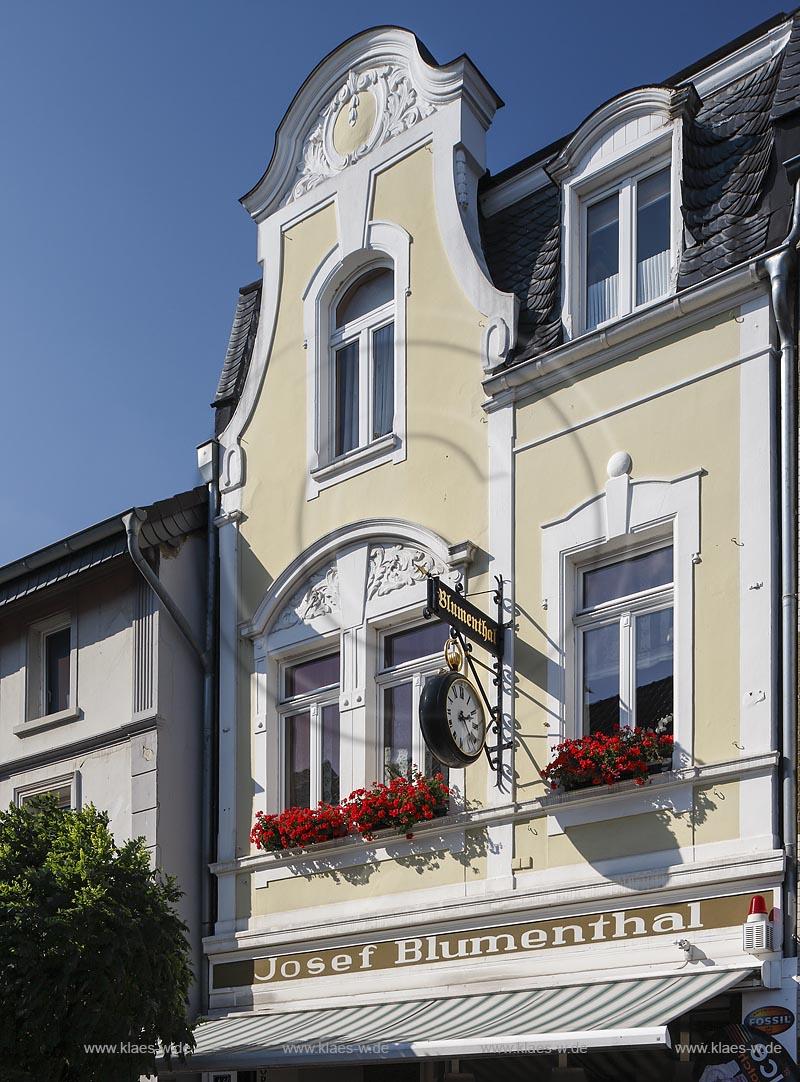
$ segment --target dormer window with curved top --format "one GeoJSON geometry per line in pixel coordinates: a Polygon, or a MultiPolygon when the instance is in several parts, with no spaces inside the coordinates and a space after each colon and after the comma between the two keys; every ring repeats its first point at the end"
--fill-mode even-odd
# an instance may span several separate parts
{"type": "Polygon", "coordinates": [[[364,447],[393,431],[394,411],[394,273],[389,267],[378,267],[364,273],[345,289],[334,306],[331,337],[331,385],[330,392],[332,458],[338,458],[360,447],[364,447]]]}
{"type": "Polygon", "coordinates": [[[693,87],[643,87],[601,106],[578,130],[546,170],[563,188],[563,322],[569,338],[590,332],[658,301],[673,291],[681,244],[680,182],[683,121],[697,109],[699,100],[693,87]]]}

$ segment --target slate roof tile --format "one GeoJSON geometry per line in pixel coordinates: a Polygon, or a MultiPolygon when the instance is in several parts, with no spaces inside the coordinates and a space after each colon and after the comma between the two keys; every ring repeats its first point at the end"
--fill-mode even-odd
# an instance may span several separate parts
{"type": "Polygon", "coordinates": [[[791,33],[784,51],[780,77],[771,112],[771,119],[776,120],[781,120],[800,108],[800,11],[794,14],[791,33]]]}
{"type": "Polygon", "coordinates": [[[213,405],[217,407],[239,398],[252,351],[258,323],[261,293],[261,284],[260,280],[240,289],[228,346],[213,405]]]}
{"type": "Polygon", "coordinates": [[[723,88],[704,102],[693,122],[686,124],[683,153],[683,179],[682,202],[688,242],[681,261],[678,284],[685,287],[752,257],[765,245],[771,211],[763,203],[767,174],[773,158],[774,134],[769,114],[781,68],[781,57],[777,57],[752,73],[723,88]]]}

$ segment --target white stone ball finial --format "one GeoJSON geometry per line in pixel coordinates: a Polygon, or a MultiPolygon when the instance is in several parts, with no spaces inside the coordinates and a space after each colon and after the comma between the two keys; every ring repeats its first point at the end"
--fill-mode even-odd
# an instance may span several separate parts
{"type": "Polygon", "coordinates": [[[633,464],[631,456],[627,452],[619,451],[612,455],[607,464],[607,471],[609,478],[619,477],[631,473],[633,464]]]}

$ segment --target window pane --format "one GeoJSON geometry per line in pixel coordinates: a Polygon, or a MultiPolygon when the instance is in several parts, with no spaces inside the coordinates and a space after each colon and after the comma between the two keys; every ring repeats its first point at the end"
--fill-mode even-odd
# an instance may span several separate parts
{"type": "Polygon", "coordinates": [[[36,802],[45,797],[54,797],[58,808],[64,810],[71,809],[72,794],[70,785],[59,786],[59,787],[34,793],[23,795],[20,802],[22,807],[28,806],[36,802]]]}
{"type": "Polygon", "coordinates": [[[287,667],[285,671],[284,691],[285,697],[289,697],[309,693],[317,689],[338,684],[340,676],[339,671],[339,653],[334,653],[323,657],[319,657],[287,667]]]}
{"type": "Polygon", "coordinates": [[[70,681],[70,661],[71,631],[69,627],[45,636],[45,666],[46,694],[45,713],[49,714],[65,710],[69,707],[70,681]]]}
{"type": "Polygon", "coordinates": [[[310,802],[310,771],[311,767],[310,754],[310,712],[306,712],[285,718],[287,795],[287,807],[299,806],[308,807],[310,802]]]}
{"type": "Polygon", "coordinates": [[[661,721],[661,731],[671,734],[673,727],[673,609],[668,609],[636,617],[636,728],[656,728],[661,721]]]}
{"type": "Polygon", "coordinates": [[[358,410],[359,388],[359,352],[358,341],[353,341],[335,352],[335,455],[341,455],[358,446],[359,424],[358,410]]]}
{"type": "Polygon", "coordinates": [[[373,356],[373,424],[372,439],[377,438],[391,432],[393,428],[394,404],[394,324],[389,324],[373,332],[372,340],[373,356]]]}
{"type": "Polygon", "coordinates": [[[583,709],[584,731],[590,734],[599,732],[610,733],[620,721],[619,692],[620,688],[619,667],[620,651],[618,622],[601,627],[589,629],[583,633],[583,709]]]}
{"type": "Polygon", "coordinates": [[[339,709],[338,704],[330,704],[322,708],[322,756],[321,801],[332,804],[338,804],[340,797],[340,747],[339,724],[339,709]]]}
{"type": "Polygon", "coordinates": [[[582,606],[587,609],[618,598],[638,593],[671,583],[673,579],[673,550],[671,546],[660,549],[588,571],[583,574],[583,593],[582,606]]]}
{"type": "Polygon", "coordinates": [[[394,300],[394,275],[391,269],[379,268],[365,274],[349,287],[336,308],[336,326],[340,327],[394,300]]]}
{"type": "Polygon", "coordinates": [[[386,635],[384,641],[384,667],[391,667],[442,652],[450,630],[447,625],[437,620],[430,620],[418,627],[386,635]]]}
{"type": "Polygon", "coordinates": [[[670,169],[666,168],[637,183],[637,304],[643,304],[665,294],[669,286],[670,238],[670,169]]]}
{"type": "Polygon", "coordinates": [[[383,694],[383,750],[384,780],[388,782],[393,776],[411,777],[413,752],[412,733],[413,714],[412,703],[413,686],[410,681],[390,688],[385,688],[383,694]]]}
{"type": "Polygon", "coordinates": [[[587,268],[586,291],[586,328],[590,329],[603,321],[616,316],[618,307],[619,243],[619,194],[613,195],[587,208],[587,268]]]}

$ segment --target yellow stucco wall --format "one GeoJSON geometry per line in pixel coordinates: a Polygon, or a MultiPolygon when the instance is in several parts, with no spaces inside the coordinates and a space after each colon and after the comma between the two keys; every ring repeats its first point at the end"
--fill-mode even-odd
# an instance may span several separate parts
{"type": "Polygon", "coordinates": [[[516,599],[520,610],[516,653],[518,685],[517,716],[521,746],[516,759],[521,798],[529,798],[544,792],[536,770],[547,763],[547,616],[542,603],[542,523],[559,519],[604,491],[609,457],[616,451],[626,450],[633,459],[632,480],[670,480],[699,469],[706,471],[701,482],[701,562],[694,569],[695,612],[694,751],[698,763],[734,758],[739,729],[739,680],[719,680],[719,674],[739,672],[738,591],[738,550],[733,542],[739,528],[739,451],[740,377],[736,366],[663,394],[656,392],[738,357],[739,327],[729,315],[628,361],[607,366],[554,391],[528,399],[518,410],[517,446],[553,437],[516,455],[516,599]]]}
{"type": "MultiPolygon", "coordinates": [[[[433,155],[425,146],[376,176],[370,219],[396,223],[410,234],[410,294],[407,299],[406,360],[407,459],[397,464],[386,463],[323,490],[313,500],[307,500],[307,398],[302,296],[315,270],[337,242],[336,208],[331,205],[290,227],[284,235],[280,306],[262,390],[241,442],[246,455],[247,477],[242,498],[243,521],[240,528],[239,571],[240,620],[248,622],[274,578],[309,544],[332,531],[364,518],[400,518],[426,526],[452,543],[470,539],[480,550],[470,574],[469,589],[483,588],[488,536],[488,468],[487,419],[482,407],[480,344],[485,317],[471,306],[453,272],[440,235],[433,197],[433,155]]],[[[239,727],[237,827],[237,848],[248,853],[253,784],[251,726],[239,727]]],[[[331,883],[320,877],[299,884],[303,900],[296,902],[287,883],[252,894],[253,911],[258,913],[259,897],[270,896],[272,910],[284,895],[293,904],[313,906],[330,899],[331,883]]],[[[371,893],[382,894],[420,887],[418,871],[398,863],[392,870],[381,864],[372,878],[371,893]]],[[[249,649],[241,648],[239,709],[243,718],[250,716],[249,649]]],[[[485,768],[482,761],[467,786],[477,804],[485,801],[485,768]]],[[[452,883],[465,873],[452,861],[436,874],[452,883]]],[[[242,888],[238,912],[244,916],[249,904],[242,888]]]]}

